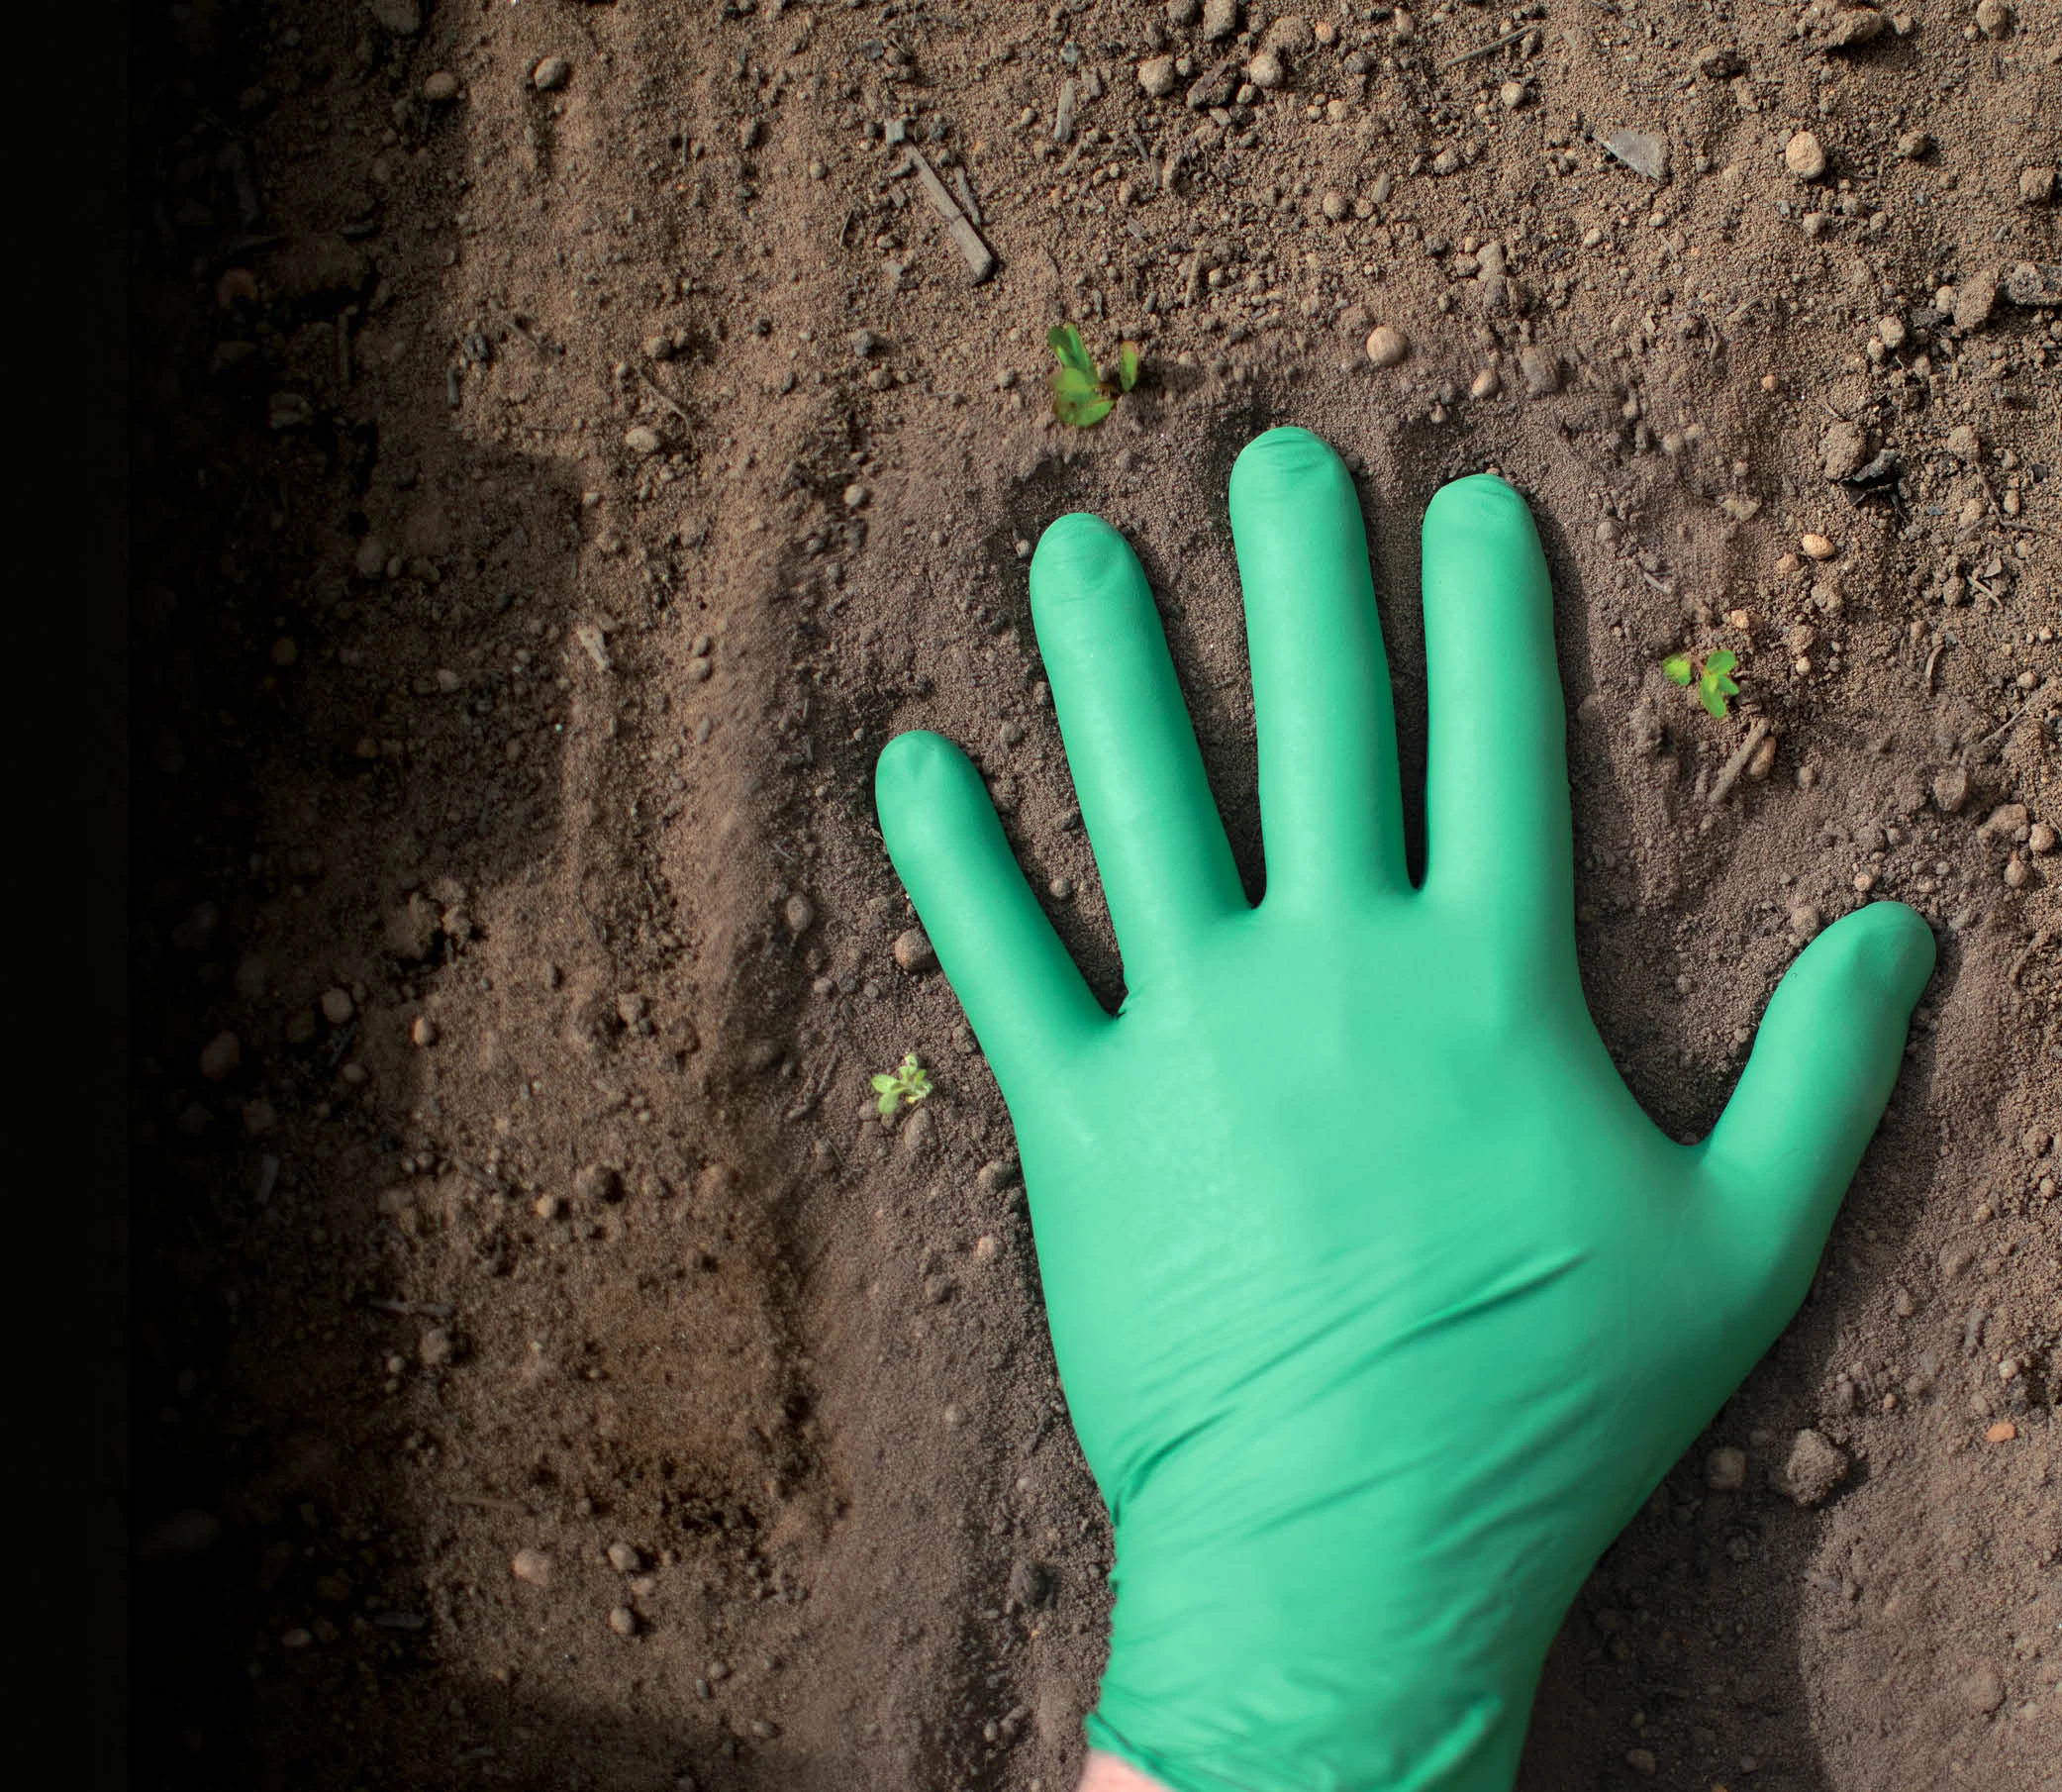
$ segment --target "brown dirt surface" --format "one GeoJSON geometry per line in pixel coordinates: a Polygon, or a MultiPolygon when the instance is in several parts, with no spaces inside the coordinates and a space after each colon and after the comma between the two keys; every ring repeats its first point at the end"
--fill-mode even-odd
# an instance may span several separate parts
{"type": "Polygon", "coordinates": [[[1597,1022],[1640,1099],[1673,1132],[1709,1126],[1800,940],[1874,893],[1916,904],[1942,947],[1896,1095],[1798,1320],[1600,1566],[1567,1621],[1539,1697],[1525,1785],[1853,1792],[2062,1785],[2062,1527],[2056,1455],[2062,1240],[2062,19],[2053,5],[1526,4],[1236,9],[1236,35],[1207,42],[1180,0],[180,0],[138,19],[136,566],[137,1735],[145,1784],[217,1788],[1069,1789],[1102,1653],[1110,1538],[1056,1387],[1006,1112],[946,983],[897,937],[915,924],[872,817],[872,761],[892,731],[930,725],[968,745],[1066,939],[1110,1000],[1120,973],[1040,672],[1025,587],[1027,546],[1062,511],[1092,507],[1129,531],[1147,564],[1249,888],[1261,887],[1249,698],[1224,502],[1232,455],[1270,423],[1318,429],[1362,476],[1410,778],[1424,762],[1415,525],[1439,482],[1495,467],[1533,501],[1555,572],[1576,821],[1582,962],[1597,1022]],[[1050,417],[1045,332],[1071,319],[1104,362],[1136,341],[1145,379],[1092,432],[1050,417]],[[1664,656],[1734,651],[1742,699],[1715,720],[1661,675],[1664,656]],[[916,1051],[936,1092],[897,1126],[874,1117],[867,1077],[916,1051]],[[999,263],[979,284],[908,163],[914,145],[999,263]],[[1379,324],[1409,350],[1378,368],[1362,345],[1379,324]]]}

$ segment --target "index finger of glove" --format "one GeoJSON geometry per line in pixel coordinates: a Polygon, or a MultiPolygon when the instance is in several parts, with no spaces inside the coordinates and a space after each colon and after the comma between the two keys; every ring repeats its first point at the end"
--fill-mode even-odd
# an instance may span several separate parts
{"type": "Polygon", "coordinates": [[[876,763],[876,806],[886,847],[1006,1095],[1109,1021],[1024,879],[976,768],[955,745],[934,733],[917,730],[891,739],[876,763]]]}

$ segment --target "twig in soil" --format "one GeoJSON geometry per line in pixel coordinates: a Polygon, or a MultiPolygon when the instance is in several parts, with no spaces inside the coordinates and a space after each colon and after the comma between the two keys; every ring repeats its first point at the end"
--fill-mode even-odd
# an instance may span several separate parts
{"type": "Polygon", "coordinates": [[[441,1303],[413,1302],[380,1298],[368,1300],[368,1305],[377,1309],[406,1316],[417,1316],[444,1320],[451,1318],[455,1310],[452,1306],[441,1303]]]}
{"type": "Polygon", "coordinates": [[[1756,719],[1740,745],[1724,763],[1712,783],[1706,799],[1709,807],[1716,808],[1728,796],[1744,772],[1756,750],[1771,732],[1771,725],[1765,717],[1756,719]]]}
{"type": "Polygon", "coordinates": [[[1943,641],[1932,647],[1925,662],[1923,677],[1922,694],[1928,696],[1933,693],[1935,669],[1947,643],[1943,641]]]}
{"type": "Polygon", "coordinates": [[[953,182],[957,197],[963,210],[971,223],[978,227],[984,223],[982,212],[963,165],[953,169],[953,182]]]}
{"type": "Polygon", "coordinates": [[[2021,708],[1996,729],[1981,739],[1976,745],[1978,748],[1987,747],[2009,736],[2017,726],[2033,714],[2035,706],[2034,700],[2049,688],[2044,682],[2029,692],[2021,708]]]}
{"type": "Polygon", "coordinates": [[[1490,54],[1497,50],[1521,40],[1537,27],[1529,25],[1519,30],[1508,33],[1494,41],[1460,53],[1436,65],[1438,70],[1448,69],[1490,54]]]}
{"type": "Polygon", "coordinates": [[[945,225],[949,235],[968,266],[974,283],[979,284],[994,273],[997,263],[996,256],[975,229],[921,150],[912,147],[907,149],[908,164],[916,173],[925,194],[945,225]]]}
{"type": "Polygon", "coordinates": [[[2008,970],[2007,980],[2010,985],[2018,986],[2024,968],[2034,954],[2047,945],[2052,937],[2049,929],[2042,927],[2036,931],[2008,970]]]}
{"type": "Polygon", "coordinates": [[[639,377],[649,389],[672,414],[685,426],[692,430],[693,421],[685,410],[657,384],[655,380],[640,364],[636,369],[639,377]]]}
{"type": "Polygon", "coordinates": [[[446,1495],[452,1503],[474,1508],[509,1513],[527,1517],[531,1515],[532,1509],[523,1503],[507,1499],[460,1494],[446,1495]]]}
{"type": "Polygon", "coordinates": [[[825,1065],[803,1098],[785,1113],[784,1118],[791,1122],[804,1118],[815,1109],[827,1090],[833,1075],[841,1057],[842,1044],[838,1042],[834,1044],[825,1065]]]}

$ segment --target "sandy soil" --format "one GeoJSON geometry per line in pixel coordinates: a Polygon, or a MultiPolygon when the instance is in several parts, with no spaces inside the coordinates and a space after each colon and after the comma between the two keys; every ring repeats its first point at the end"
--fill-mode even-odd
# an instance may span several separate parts
{"type": "Polygon", "coordinates": [[[1440,481],[1495,467],[1531,497],[1554,564],[1576,816],[1582,963],[1598,1025],[1648,1110],[1685,1135],[1717,1115],[1772,984],[1809,933],[1875,892],[1919,906],[1942,946],[1897,1094],[1799,1320],[1592,1577],[1553,1653],[1525,1784],[1848,1792],[2062,1786],[2055,1348],[2062,1318],[2062,854],[2061,18],[2053,5],[1380,7],[521,0],[187,0],[138,22],[135,1087],[139,1779],[162,1787],[1069,1788],[1100,1664],[1110,1540],[1055,1384],[1006,1112],[881,849],[869,785],[880,743],[921,724],[968,745],[1067,941],[1112,1003],[1121,977],[1039,670],[1023,560],[1053,516],[1092,507],[1130,532],[1151,575],[1249,891],[1261,890],[1249,705],[1224,485],[1237,448],[1277,421],[1318,429],[1361,473],[1410,778],[1424,770],[1416,519],[1440,481]],[[1135,340],[1146,378],[1094,432],[1051,419],[1044,335],[1070,319],[1105,361],[1135,340]],[[1742,697],[1718,720],[1663,678],[1667,654],[1732,650],[1742,697]],[[936,1092],[897,1126],[874,1118],[866,1080],[914,1050],[936,1092]],[[979,283],[909,159],[917,149],[998,265],[979,283]]]}

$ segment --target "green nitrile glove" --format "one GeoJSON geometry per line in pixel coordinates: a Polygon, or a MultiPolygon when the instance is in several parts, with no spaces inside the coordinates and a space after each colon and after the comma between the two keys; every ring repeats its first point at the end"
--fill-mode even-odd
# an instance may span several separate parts
{"type": "Polygon", "coordinates": [[[1031,571],[1032,614],[1128,978],[1117,1018],[1098,1005],[1020,873],[973,765],[936,734],[902,734],[880,755],[876,794],[884,838],[1008,1100],[1021,1149],[1054,1347],[1080,1441],[1116,1526],[1114,1634],[1090,1741],[1179,1792],[1509,1787],[1545,1648],[1591,1565],[1792,1315],[1896,1075],[1910,1013],[1935,958],[1928,927],[1902,904],[1873,903],[1815,940],[1777,990],[1736,1092],[1711,1136],[1689,1147],[1663,1136],[1626,1091],[1587,1013],[1574,954],[1571,829],[1547,569],[1524,502],[1495,477],[1463,478],[1433,498],[1422,538],[1429,708],[1426,875],[1407,879],[1389,684],[1355,491],[1337,456],[1312,434],[1282,428],[1248,446],[1230,475],[1230,512],[1246,606],[1268,878],[1261,906],[1246,904],[1141,568],[1121,536],[1091,515],[1065,516],[1044,534],[1031,571]]]}

